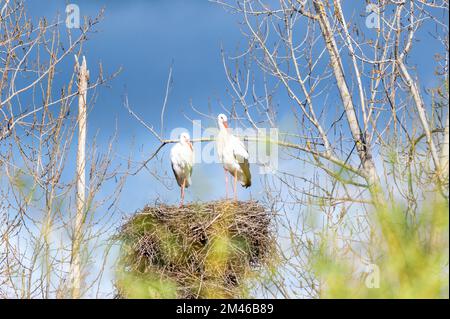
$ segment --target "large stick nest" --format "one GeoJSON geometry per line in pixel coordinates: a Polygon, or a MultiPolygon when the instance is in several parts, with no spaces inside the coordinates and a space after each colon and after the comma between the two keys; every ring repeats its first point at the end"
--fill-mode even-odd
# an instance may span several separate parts
{"type": "Polygon", "coordinates": [[[266,265],[269,260],[274,247],[270,221],[271,214],[255,201],[239,202],[217,201],[204,204],[197,203],[182,207],[165,205],[147,206],[129,219],[121,228],[118,237],[121,243],[121,254],[117,276],[116,286],[119,298],[234,298],[243,296],[243,282],[254,274],[254,271],[266,265]]]}

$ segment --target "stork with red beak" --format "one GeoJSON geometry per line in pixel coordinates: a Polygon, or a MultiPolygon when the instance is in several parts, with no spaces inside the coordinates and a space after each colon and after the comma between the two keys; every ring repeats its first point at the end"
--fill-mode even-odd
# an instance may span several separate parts
{"type": "Polygon", "coordinates": [[[226,196],[228,199],[228,179],[227,170],[234,178],[234,200],[237,200],[237,181],[239,181],[243,187],[247,188],[247,187],[251,186],[251,177],[249,165],[249,155],[242,141],[238,138],[228,131],[228,123],[226,115],[220,114],[218,117],[219,133],[217,137],[217,151],[219,159],[223,165],[225,174],[225,180],[226,196]]]}
{"type": "Polygon", "coordinates": [[[183,206],[184,200],[184,196],[185,188],[188,188],[191,184],[191,179],[192,171],[194,160],[194,156],[193,147],[188,133],[181,133],[178,141],[172,148],[170,154],[172,169],[176,178],[178,184],[181,188],[181,194],[180,207],[183,206]]]}

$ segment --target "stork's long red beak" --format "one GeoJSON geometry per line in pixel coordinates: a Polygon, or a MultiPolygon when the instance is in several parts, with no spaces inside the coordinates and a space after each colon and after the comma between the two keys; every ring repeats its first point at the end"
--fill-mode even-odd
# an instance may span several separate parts
{"type": "Polygon", "coordinates": [[[225,128],[228,128],[228,124],[227,121],[224,121],[223,124],[225,128]]]}
{"type": "Polygon", "coordinates": [[[193,146],[192,142],[189,141],[188,144],[191,150],[193,151],[193,146]]]}

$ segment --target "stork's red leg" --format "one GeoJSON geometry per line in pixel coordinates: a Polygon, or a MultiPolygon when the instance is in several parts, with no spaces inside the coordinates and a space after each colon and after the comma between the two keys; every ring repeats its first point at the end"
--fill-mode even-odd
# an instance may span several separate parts
{"type": "Polygon", "coordinates": [[[224,167],[225,182],[226,195],[226,199],[228,199],[228,177],[226,169],[224,167]]]}
{"type": "Polygon", "coordinates": [[[186,179],[183,179],[183,182],[181,188],[181,198],[180,207],[182,207],[184,202],[184,192],[186,179]]]}
{"type": "Polygon", "coordinates": [[[237,201],[237,170],[235,170],[234,175],[234,200],[237,201]]]}

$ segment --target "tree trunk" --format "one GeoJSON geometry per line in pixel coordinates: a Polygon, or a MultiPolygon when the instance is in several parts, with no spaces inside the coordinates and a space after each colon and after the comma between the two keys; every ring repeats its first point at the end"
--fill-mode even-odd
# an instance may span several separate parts
{"type": "Polygon", "coordinates": [[[344,107],[349,127],[351,131],[353,140],[355,141],[357,150],[369,188],[375,206],[384,206],[385,202],[384,196],[381,188],[381,184],[375,167],[371,152],[370,146],[358,122],[355,109],[349,89],[346,82],[340,57],[338,48],[334,38],[332,32],[322,1],[318,0],[314,0],[314,6],[318,19],[322,34],[326,43],[326,47],[330,57],[330,61],[344,107]]]}
{"type": "Polygon", "coordinates": [[[75,230],[72,255],[72,273],[73,279],[72,298],[77,299],[81,297],[82,274],[81,267],[81,248],[83,237],[83,224],[86,210],[85,203],[85,170],[86,160],[85,156],[86,138],[87,103],[87,87],[89,75],[85,57],[84,58],[80,67],[77,60],[78,70],[78,90],[79,94],[78,107],[78,138],[77,159],[76,164],[77,168],[76,175],[77,179],[76,190],[76,209],[75,230]]]}
{"type": "Polygon", "coordinates": [[[407,85],[414,100],[421,124],[425,134],[430,151],[435,167],[436,174],[440,184],[443,184],[442,172],[441,165],[439,158],[438,151],[432,138],[432,134],[427,117],[425,109],[424,103],[420,94],[419,90],[411,77],[405,65],[401,59],[399,59],[398,63],[401,74],[407,85]]]}

